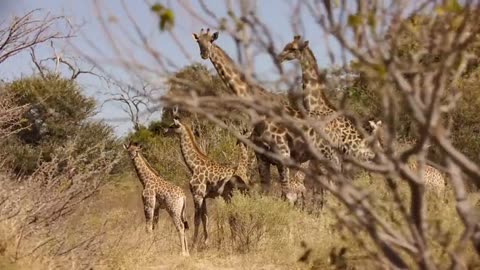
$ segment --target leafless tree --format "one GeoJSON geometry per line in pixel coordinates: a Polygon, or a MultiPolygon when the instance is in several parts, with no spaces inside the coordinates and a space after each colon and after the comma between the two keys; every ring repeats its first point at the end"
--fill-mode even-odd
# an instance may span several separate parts
{"type": "Polygon", "coordinates": [[[24,50],[46,42],[57,39],[65,39],[73,36],[73,27],[69,22],[67,18],[63,16],[52,16],[49,12],[43,15],[40,9],[35,9],[20,17],[15,17],[10,21],[6,20],[2,22],[0,30],[0,64],[9,58],[23,51],[24,50]],[[63,24],[67,30],[65,32],[56,30],[59,24],[63,24]]]}
{"type": "MultiPolygon", "coordinates": [[[[12,181],[15,177],[2,172],[0,183],[0,223],[3,227],[7,223],[15,224],[13,233],[15,237],[15,254],[14,259],[19,260],[26,257],[33,258],[44,255],[63,257],[67,260],[68,255],[79,249],[87,253],[92,251],[94,245],[101,240],[98,235],[86,236],[77,242],[71,242],[67,235],[61,236],[61,231],[67,229],[68,218],[78,210],[78,206],[95,194],[107,181],[108,175],[119,160],[119,156],[115,150],[107,150],[105,142],[101,142],[86,149],[81,155],[76,154],[77,143],[74,139],[62,148],[57,148],[52,160],[41,163],[36,171],[29,177],[12,181]]],[[[84,254],[87,258],[90,254],[84,254]]]]}
{"type": "Polygon", "coordinates": [[[106,99],[105,102],[115,102],[120,103],[123,111],[128,115],[129,119],[133,126],[135,131],[139,131],[141,126],[141,117],[148,113],[154,113],[151,107],[152,89],[149,85],[145,84],[141,86],[141,90],[140,90],[132,85],[118,82],[111,83],[113,90],[111,94],[111,97],[106,99]]]}

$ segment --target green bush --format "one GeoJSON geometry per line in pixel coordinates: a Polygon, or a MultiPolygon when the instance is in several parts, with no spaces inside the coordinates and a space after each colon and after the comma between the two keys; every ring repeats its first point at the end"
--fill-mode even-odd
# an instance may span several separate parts
{"type": "MultiPolygon", "coordinates": [[[[12,160],[11,165],[15,173],[30,174],[37,168],[38,164],[44,161],[50,161],[54,150],[65,145],[72,140],[76,140],[75,144],[77,148],[73,153],[79,155],[90,146],[98,143],[105,144],[107,150],[119,148],[119,143],[114,135],[112,128],[100,121],[91,120],[96,108],[95,100],[84,95],[81,88],[75,81],[51,74],[44,77],[32,76],[16,80],[5,85],[5,90],[15,96],[16,105],[30,104],[30,109],[24,114],[24,125],[30,127],[5,140],[1,153],[8,160],[12,160]]],[[[86,163],[103,153],[88,153],[86,163]]]]}

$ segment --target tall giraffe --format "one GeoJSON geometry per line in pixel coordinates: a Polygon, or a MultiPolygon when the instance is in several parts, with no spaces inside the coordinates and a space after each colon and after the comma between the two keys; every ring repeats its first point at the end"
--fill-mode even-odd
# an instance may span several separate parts
{"type": "MultiPolygon", "coordinates": [[[[296,59],[300,62],[302,71],[303,104],[309,116],[313,118],[324,118],[337,112],[336,109],[330,102],[325,94],[326,84],[325,80],[320,74],[315,56],[309,46],[309,40],[302,40],[300,35],[295,35],[292,42],[286,44],[283,50],[278,56],[279,63],[296,59]]],[[[325,132],[330,138],[335,146],[340,148],[344,154],[366,160],[374,159],[374,154],[366,139],[361,134],[351,120],[341,115],[329,121],[325,126],[325,132]]]]}
{"type": "MultiPolygon", "coordinates": [[[[246,77],[235,64],[231,58],[218,46],[214,42],[218,37],[218,32],[210,34],[208,29],[204,33],[203,28],[199,34],[191,34],[199,46],[201,57],[210,60],[216,69],[219,75],[232,92],[236,95],[243,98],[252,100],[256,98],[266,102],[271,101],[275,101],[280,102],[284,111],[293,117],[301,117],[300,113],[288,104],[287,100],[276,96],[268,92],[260,86],[247,81],[246,77]]],[[[253,142],[260,147],[268,148],[268,150],[279,154],[286,158],[291,157],[296,160],[305,159],[305,146],[302,140],[298,138],[291,140],[296,137],[287,129],[283,126],[268,119],[264,119],[254,124],[252,135],[250,136],[253,142]]],[[[258,170],[261,178],[262,186],[264,192],[268,192],[270,185],[270,166],[275,164],[279,172],[282,189],[282,197],[285,197],[290,177],[289,168],[280,163],[261,154],[256,152],[258,170]]],[[[324,148],[319,151],[324,151],[324,148]]]]}
{"type": "Polygon", "coordinates": [[[202,222],[205,239],[203,243],[208,244],[208,217],[206,201],[207,198],[214,198],[220,196],[224,197],[227,201],[230,199],[232,190],[236,188],[240,190],[249,190],[248,182],[235,174],[235,169],[221,165],[209,159],[200,149],[190,128],[180,122],[179,118],[175,116],[169,130],[174,132],[180,136],[180,145],[183,158],[188,168],[192,175],[191,179],[189,183],[194,203],[195,210],[194,225],[195,224],[192,249],[196,246],[198,238],[198,228],[202,222]]]}
{"type": "MultiPolygon", "coordinates": [[[[423,171],[422,173],[425,184],[428,188],[428,189],[433,191],[437,194],[444,194],[446,182],[444,175],[436,168],[427,164],[423,165],[423,171]]],[[[384,147],[385,144],[384,139],[384,134],[383,125],[381,120],[376,122],[372,121],[369,121],[369,124],[372,129],[372,133],[376,138],[376,143],[378,143],[380,147],[384,147]]],[[[418,167],[418,163],[415,159],[414,161],[409,163],[408,165],[410,169],[415,172],[418,172],[419,168],[418,167]]]]}
{"type": "Polygon", "coordinates": [[[159,216],[159,209],[165,209],[169,213],[179,234],[183,256],[189,256],[189,252],[185,232],[188,228],[188,223],[185,217],[186,205],[186,196],[183,190],[179,187],[162,179],[150,165],[143,156],[139,146],[130,143],[122,146],[127,150],[135,168],[138,177],[143,187],[142,196],[144,207],[144,212],[146,220],[146,229],[149,233],[153,231],[158,224],[159,216]]]}
{"type": "Polygon", "coordinates": [[[295,35],[293,41],[285,45],[284,49],[278,56],[279,62],[288,61],[298,59],[301,65],[302,71],[303,106],[307,112],[312,112],[314,111],[321,116],[330,115],[336,111],[334,106],[328,100],[325,95],[326,84],[325,79],[320,73],[316,59],[313,53],[309,47],[309,40],[302,41],[300,35],[295,35]]]}

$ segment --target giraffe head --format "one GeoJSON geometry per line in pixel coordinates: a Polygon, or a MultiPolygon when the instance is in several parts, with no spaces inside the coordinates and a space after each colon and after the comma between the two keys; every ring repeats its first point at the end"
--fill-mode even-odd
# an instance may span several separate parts
{"type": "Polygon", "coordinates": [[[295,35],[293,41],[289,43],[285,46],[283,50],[278,56],[278,58],[279,62],[288,61],[299,58],[303,50],[308,47],[309,41],[307,40],[303,41],[300,35],[295,35]]]}
{"type": "Polygon", "coordinates": [[[171,133],[171,132],[179,134],[183,131],[182,130],[183,125],[180,121],[178,117],[174,117],[173,119],[173,123],[167,128],[167,133],[171,133]]]}
{"type": "Polygon", "coordinates": [[[210,34],[210,30],[208,27],[206,32],[205,33],[203,28],[202,28],[199,34],[193,33],[192,36],[197,42],[199,46],[202,59],[208,59],[210,56],[210,52],[213,45],[213,43],[218,37],[218,32],[214,32],[213,34],[210,34]]]}
{"type": "Polygon", "coordinates": [[[126,149],[127,150],[129,155],[131,159],[135,159],[141,151],[142,149],[140,145],[135,144],[131,142],[127,143],[129,144],[123,144],[124,149],[126,149]]]}
{"type": "Polygon", "coordinates": [[[382,126],[382,121],[380,120],[376,122],[375,122],[371,120],[370,119],[369,124],[372,129],[372,134],[380,131],[380,129],[382,126]]]}
{"type": "Polygon", "coordinates": [[[176,105],[172,110],[173,122],[169,127],[165,129],[165,133],[169,134],[170,133],[175,133],[180,134],[182,131],[183,124],[180,121],[179,115],[178,108],[176,105]]]}

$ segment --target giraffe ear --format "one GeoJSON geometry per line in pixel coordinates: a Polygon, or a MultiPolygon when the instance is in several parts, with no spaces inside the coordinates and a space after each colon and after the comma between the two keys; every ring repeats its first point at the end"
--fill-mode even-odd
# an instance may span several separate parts
{"type": "Polygon", "coordinates": [[[199,37],[196,33],[192,33],[192,37],[194,40],[198,40],[199,38],[199,37]]]}
{"type": "Polygon", "coordinates": [[[368,120],[370,127],[375,128],[376,126],[376,124],[372,121],[370,120],[369,122],[368,120]]]}
{"type": "Polygon", "coordinates": [[[125,144],[123,144],[123,147],[126,151],[128,148],[129,147],[125,144]]]}
{"type": "Polygon", "coordinates": [[[211,42],[212,42],[218,39],[219,34],[218,31],[216,32],[214,32],[211,38],[211,42]]]}
{"type": "Polygon", "coordinates": [[[300,47],[301,50],[302,48],[302,50],[306,48],[307,46],[308,48],[309,43],[308,39],[307,41],[306,39],[300,47]]]}
{"type": "Polygon", "coordinates": [[[383,125],[382,124],[382,121],[380,120],[378,121],[377,121],[376,125],[379,126],[383,125]]]}

